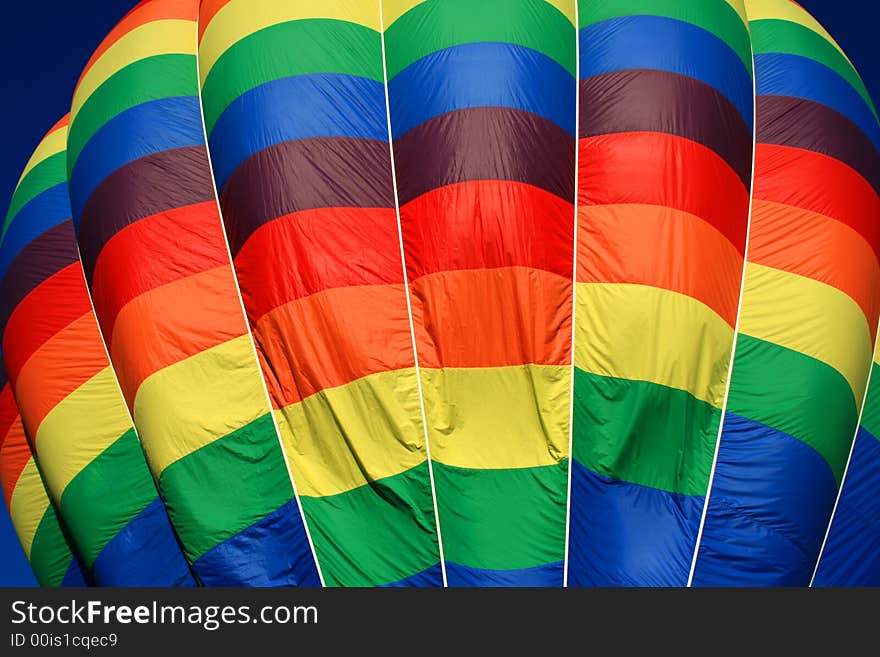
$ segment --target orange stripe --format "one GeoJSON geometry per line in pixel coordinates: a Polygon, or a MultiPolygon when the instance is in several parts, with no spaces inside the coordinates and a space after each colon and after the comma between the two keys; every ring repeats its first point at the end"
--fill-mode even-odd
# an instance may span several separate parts
{"type": "Polygon", "coordinates": [[[776,145],[758,144],[756,154],[754,198],[800,208],[838,220],[858,232],[880,258],[880,198],[867,181],[857,172],[837,159],[808,150],[776,145]]]}
{"type": "Polygon", "coordinates": [[[297,402],[323,389],[337,387],[371,374],[412,367],[414,363],[404,287],[400,284],[334,288],[288,303],[265,314],[254,326],[254,337],[265,360],[261,360],[273,403],[277,409],[297,402]]]}
{"type": "Polygon", "coordinates": [[[60,129],[69,126],[69,121],[70,115],[68,113],[57,122],[46,134],[43,140],[50,135],[60,129]]]}
{"type": "Polygon", "coordinates": [[[181,279],[149,291],[132,300],[118,313],[110,343],[110,351],[125,398],[132,405],[139,386],[147,377],[172,364],[247,333],[238,298],[228,292],[234,284],[230,267],[224,265],[210,270],[181,279]]]}
{"type": "Polygon", "coordinates": [[[198,41],[201,42],[202,37],[206,29],[214,17],[230,0],[202,0],[199,11],[198,26],[198,41]]]}
{"type": "MultiPolygon", "coordinates": [[[[92,294],[96,311],[105,335],[112,336],[117,315],[126,304],[150,290],[194,274],[229,263],[229,256],[222,235],[222,226],[215,201],[211,201],[172,209],[138,220],[119,231],[104,245],[97,260],[92,278],[92,294]],[[132,268],[131,262],[138,262],[137,268],[132,268]]],[[[231,287],[223,292],[223,296],[235,295],[231,287]]]]}
{"type": "Polygon", "coordinates": [[[59,332],[37,350],[21,369],[15,387],[15,393],[26,429],[31,436],[36,436],[38,427],[47,414],[65,398],[100,371],[107,367],[108,363],[103,344],[99,338],[98,327],[93,314],[91,310],[59,332]]]}
{"type": "Polygon", "coordinates": [[[16,416],[6,435],[0,455],[0,480],[8,509],[12,499],[12,495],[23,470],[32,457],[31,449],[28,443],[20,417],[16,416]]]}
{"type": "Polygon", "coordinates": [[[751,262],[801,275],[835,287],[851,297],[861,308],[872,331],[872,340],[876,332],[876,319],[880,313],[880,264],[870,246],[860,234],[841,222],[804,209],[755,199],[752,216],[752,227],[749,258],[751,262]]]}
{"type": "Polygon", "coordinates": [[[77,88],[84,77],[95,63],[105,52],[129,32],[147,23],[167,19],[178,19],[196,21],[198,12],[198,3],[193,0],[143,0],[122,18],[104,39],[88,61],[77,82],[77,88]]]}
{"type": "Polygon", "coordinates": [[[11,314],[3,335],[3,353],[10,379],[14,384],[21,369],[34,352],[65,327],[91,310],[80,263],[77,261],[57,272],[28,293],[11,314]]]}
{"type": "Polygon", "coordinates": [[[655,286],[683,294],[701,301],[712,309],[731,326],[735,326],[743,264],[743,257],[727,239],[711,225],[694,215],[672,208],[648,205],[627,204],[623,205],[585,206],[579,207],[578,265],[577,280],[584,283],[623,283],[655,286]]]}
{"type": "Polygon", "coordinates": [[[426,368],[459,367],[500,367],[527,364],[565,365],[571,364],[572,280],[542,270],[517,267],[500,269],[449,271],[422,277],[411,284],[412,306],[420,363],[426,368]]]}

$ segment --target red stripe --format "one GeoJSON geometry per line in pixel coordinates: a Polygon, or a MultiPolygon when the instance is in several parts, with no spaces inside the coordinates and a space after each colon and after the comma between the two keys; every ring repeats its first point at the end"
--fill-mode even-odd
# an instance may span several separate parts
{"type": "Polygon", "coordinates": [[[571,278],[574,237],[574,217],[572,204],[551,193],[531,185],[512,181],[482,180],[446,185],[419,196],[400,208],[408,274],[411,279],[444,271],[522,266],[543,270],[571,278]]]}
{"type": "Polygon", "coordinates": [[[528,364],[571,365],[571,335],[572,289],[571,274],[566,278],[541,270],[517,267],[500,269],[445,272],[421,277],[411,285],[412,306],[420,364],[429,368],[452,367],[496,367],[528,364]]]}
{"type": "Polygon", "coordinates": [[[579,205],[595,205],[632,203],[657,205],[679,209],[699,217],[713,226],[732,243],[739,253],[744,254],[749,206],[749,192],[737,175],[724,160],[713,151],[698,143],[672,135],[646,132],[604,135],[580,140],[579,182],[579,205]]]}
{"type": "Polygon", "coordinates": [[[414,363],[404,287],[402,283],[397,285],[382,285],[336,288],[294,301],[269,312],[254,326],[253,330],[273,404],[277,408],[297,402],[321,390],[342,385],[371,374],[411,367],[414,363]]]}
{"type": "MultiPolygon", "coordinates": [[[[92,293],[96,311],[105,335],[109,339],[113,334],[116,318],[122,307],[141,294],[184,277],[230,263],[215,202],[211,201],[173,209],[140,220],[121,230],[108,241],[98,257],[92,282],[92,293]]],[[[232,287],[226,294],[234,294],[232,287]]]]}
{"type": "Polygon", "coordinates": [[[0,394],[0,480],[7,506],[11,503],[13,493],[22,472],[32,455],[12,393],[11,387],[7,385],[0,394]]]}
{"type": "Polygon", "coordinates": [[[403,284],[403,274],[396,217],[394,208],[356,208],[348,207],[305,210],[290,214],[265,224],[252,234],[234,259],[242,294],[251,322],[256,323],[269,311],[292,301],[329,289],[349,286],[403,284]]]}
{"type": "Polygon", "coordinates": [[[92,312],[80,263],[76,262],[59,271],[32,290],[13,311],[3,334],[3,353],[10,380],[14,382],[26,362],[39,348],[60,331],[85,314],[92,312]]]}
{"type": "Polygon", "coordinates": [[[837,159],[809,150],[776,145],[758,144],[756,152],[755,179],[755,198],[800,208],[837,220],[847,225],[862,236],[880,260],[880,199],[871,186],[859,173],[837,159]]]}

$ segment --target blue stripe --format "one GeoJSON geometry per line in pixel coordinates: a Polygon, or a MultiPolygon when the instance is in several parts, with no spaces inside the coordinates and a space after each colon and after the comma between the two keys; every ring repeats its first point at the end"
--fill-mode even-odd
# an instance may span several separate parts
{"type": "Polygon", "coordinates": [[[439,563],[431,567],[413,575],[384,586],[397,588],[408,587],[442,587],[443,583],[442,578],[442,571],[439,563]]]}
{"type": "Polygon", "coordinates": [[[570,505],[569,586],[684,586],[687,582],[704,501],[703,496],[688,496],[616,480],[597,474],[572,459],[572,487],[570,505]]]}
{"type": "Polygon", "coordinates": [[[258,586],[262,587],[285,586],[320,587],[320,581],[295,498],[250,526],[205,553],[192,565],[204,586],[258,586]]]}
{"type": "Polygon", "coordinates": [[[749,419],[727,412],[701,545],[696,565],[694,586],[804,586],[809,583],[837,493],[836,480],[826,461],[817,451],[798,439],[749,419]]]}
{"type": "Polygon", "coordinates": [[[816,575],[815,586],[845,586],[880,587],[880,489],[880,442],[862,427],[858,434],[844,486],[825,549],[816,575]]]}
{"type": "Polygon", "coordinates": [[[405,68],[389,82],[393,135],[395,139],[427,120],[452,111],[477,107],[505,107],[533,113],[552,121],[574,137],[575,133],[575,109],[576,82],[568,71],[558,63],[540,52],[514,44],[498,43],[473,43],[452,47],[432,53],[405,68]]]}
{"type": "Polygon", "coordinates": [[[602,74],[631,69],[659,70],[676,73],[697,79],[715,88],[734,104],[750,128],[753,126],[753,87],[751,74],[735,51],[725,42],[712,33],[687,22],[656,16],[626,16],[607,20],[579,30],[581,78],[585,79],[602,74]]]}
{"type": "Polygon", "coordinates": [[[85,587],[90,585],[86,569],[78,557],[73,556],[61,583],[61,587],[85,587]]]}
{"type": "Polygon", "coordinates": [[[214,173],[218,189],[222,190],[231,174],[249,157],[273,145],[293,140],[323,137],[357,137],[387,141],[387,127],[384,84],[374,80],[351,75],[328,73],[287,77],[258,86],[241,95],[226,108],[216,123],[209,138],[214,173]]]}
{"type": "Polygon", "coordinates": [[[755,57],[757,95],[787,96],[805,99],[825,105],[846,116],[864,132],[877,148],[880,148],[880,127],[870,108],[861,95],[842,77],[836,72],[815,60],[800,56],[787,54],[760,54],[755,57]]]}
{"type": "Polygon", "coordinates": [[[70,219],[71,216],[67,185],[63,182],[40,193],[20,209],[11,222],[0,246],[0,281],[2,281],[15,257],[32,241],[48,230],[70,219]]]}
{"type": "Polygon", "coordinates": [[[154,153],[190,146],[205,145],[198,97],[185,96],[159,99],[135,106],[114,117],[100,128],[91,138],[81,152],[74,165],[70,178],[71,198],[76,228],[85,205],[95,188],[109,175],[124,165],[154,153]]]}
{"type": "Polygon", "coordinates": [[[194,586],[195,583],[170,524],[166,511],[161,499],[157,497],[108,542],[96,559],[92,570],[96,583],[101,586],[144,587],[169,587],[194,586]]]}
{"type": "Polygon", "coordinates": [[[495,570],[474,568],[446,561],[447,582],[450,587],[561,587],[563,583],[563,562],[559,561],[530,568],[511,570],[495,570]]]}

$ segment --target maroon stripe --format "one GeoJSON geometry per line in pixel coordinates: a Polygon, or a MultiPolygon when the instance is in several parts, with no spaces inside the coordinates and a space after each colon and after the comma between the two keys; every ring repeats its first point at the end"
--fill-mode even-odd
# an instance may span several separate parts
{"type": "Polygon", "coordinates": [[[226,184],[220,199],[231,251],[234,257],[253,232],[269,221],[298,211],[326,207],[394,208],[389,147],[388,142],[359,138],[338,137],[305,139],[283,142],[260,151],[249,158],[235,171],[226,184]]]}
{"type": "Polygon", "coordinates": [[[489,107],[458,110],[430,119],[409,131],[394,141],[399,201],[402,205],[433,189],[455,183],[479,180],[507,180],[534,185],[573,203],[574,196],[574,138],[553,122],[532,113],[510,108],[489,107]]]}
{"type": "Polygon", "coordinates": [[[104,179],[92,194],[82,213],[79,228],[78,240],[87,279],[91,282],[96,261],[105,244],[123,228],[139,220],[167,210],[212,200],[215,196],[205,146],[192,146],[155,153],[127,164],[104,179]]]}
{"type": "Polygon", "coordinates": [[[751,130],[734,105],[718,90],[696,79],[671,72],[655,70],[624,70],[595,76],[580,82],[581,106],[579,126],[579,133],[582,138],[608,134],[630,132],[657,132],[674,135],[697,142],[712,150],[726,161],[748,188],[751,183],[752,149],[753,138],[751,130]]]}
{"type": "Polygon", "coordinates": [[[4,334],[6,325],[13,311],[30,292],[56,273],[78,260],[73,224],[72,220],[68,220],[51,228],[34,239],[13,259],[0,285],[0,335],[4,334]]]}
{"type": "Polygon", "coordinates": [[[757,101],[757,142],[792,147],[821,153],[839,160],[860,173],[880,195],[880,155],[869,138],[860,128],[844,115],[825,105],[804,99],[782,96],[760,96],[757,101]]]}

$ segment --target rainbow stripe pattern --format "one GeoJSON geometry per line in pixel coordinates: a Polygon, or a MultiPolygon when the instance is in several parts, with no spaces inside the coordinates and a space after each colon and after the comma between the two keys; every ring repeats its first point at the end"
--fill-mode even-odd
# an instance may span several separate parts
{"type": "Polygon", "coordinates": [[[84,283],[83,272],[76,250],[66,179],[66,152],[68,121],[66,116],[41,141],[24,171],[12,199],[0,247],[0,318],[4,359],[21,418],[51,496],[90,575],[98,585],[125,586],[185,585],[194,583],[148,469],[103,344],[84,283]]]}
{"type": "Polygon", "coordinates": [[[27,439],[17,406],[4,369],[0,373],[0,483],[15,531],[38,582],[43,587],[74,586],[87,586],[87,574],[68,537],[68,533],[51,501],[27,439]]]}
{"type": "Polygon", "coordinates": [[[216,185],[242,295],[324,578],[327,585],[358,586],[391,585],[439,586],[443,582],[394,201],[383,74],[379,3],[350,2],[222,0],[201,3],[199,52],[205,120],[216,185]]]}
{"type": "Polygon", "coordinates": [[[317,585],[320,581],[239,299],[212,184],[200,109],[197,70],[197,2],[180,0],[146,0],[133,9],[105,39],[86,66],[73,97],[68,145],[68,172],[78,244],[101,329],[152,470],[185,553],[202,585],[317,585]]]}
{"type": "Polygon", "coordinates": [[[447,578],[449,586],[561,586],[565,548],[570,390],[576,71],[573,1],[514,0],[485,2],[396,0],[383,3],[385,52],[396,187],[447,578]]]}
{"type": "Polygon", "coordinates": [[[880,130],[873,104],[850,62],[826,31],[797,4],[786,0],[746,0],[756,68],[757,124],[754,195],[748,258],[735,363],[715,476],[694,574],[694,585],[806,585],[810,582],[851,449],[863,400],[876,334],[880,296],[880,169],[877,165],[880,130]]]}
{"type": "Polygon", "coordinates": [[[682,586],[687,583],[714,455],[736,323],[749,213],[753,117],[751,57],[742,1],[711,0],[688,2],[632,0],[589,0],[579,5],[580,71],[580,109],[572,482],[568,581],[571,586],[682,586]]]}

